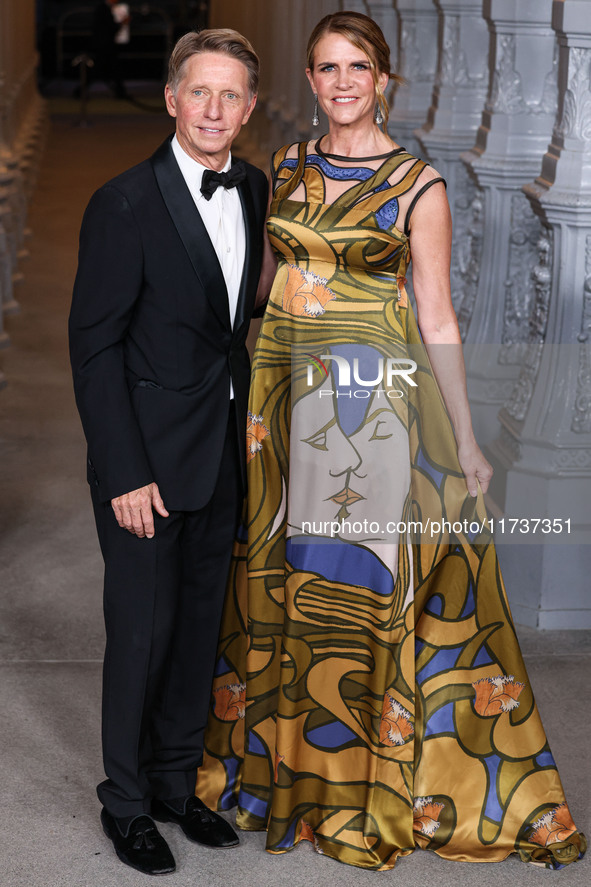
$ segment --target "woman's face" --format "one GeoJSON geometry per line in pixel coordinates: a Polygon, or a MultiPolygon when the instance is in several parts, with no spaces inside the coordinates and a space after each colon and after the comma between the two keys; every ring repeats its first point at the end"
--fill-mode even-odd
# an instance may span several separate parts
{"type": "Polygon", "coordinates": [[[293,407],[291,421],[290,458],[293,474],[298,477],[298,483],[289,489],[289,517],[290,535],[297,535],[300,530],[318,537],[333,535],[348,541],[373,542],[397,541],[397,534],[387,528],[389,521],[400,519],[410,484],[410,472],[408,434],[383,394],[379,397],[377,391],[361,402],[367,406],[360,426],[349,437],[342,429],[339,420],[334,378],[330,375],[322,385],[297,401],[293,407]],[[336,523],[346,522],[339,530],[336,523]]]}
{"type": "MultiPolygon", "coordinates": [[[[307,69],[306,73],[312,89],[318,96],[319,104],[333,124],[348,125],[355,124],[364,119],[373,122],[376,99],[374,82],[368,56],[343,36],[335,33],[327,33],[317,43],[314,54],[314,70],[307,69]]],[[[387,74],[383,73],[377,77],[381,90],[385,89],[389,79],[387,74]]]]}

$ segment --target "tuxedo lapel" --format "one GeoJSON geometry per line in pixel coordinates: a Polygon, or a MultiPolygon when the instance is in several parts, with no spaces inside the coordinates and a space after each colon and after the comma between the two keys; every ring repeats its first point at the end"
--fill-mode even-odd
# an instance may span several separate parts
{"type": "Polygon", "coordinates": [[[228,295],[222,271],[215,251],[203,222],[173,154],[170,142],[168,139],[152,156],[151,161],[156,179],[165,204],[189,257],[196,275],[213,310],[223,324],[230,328],[228,295]]]}
{"type": "Polygon", "coordinates": [[[248,174],[245,180],[237,187],[242,207],[245,230],[245,258],[238,298],[234,328],[234,335],[238,334],[246,318],[250,318],[254,305],[256,289],[255,269],[259,268],[261,248],[260,239],[257,235],[257,226],[255,210],[248,174]]]}

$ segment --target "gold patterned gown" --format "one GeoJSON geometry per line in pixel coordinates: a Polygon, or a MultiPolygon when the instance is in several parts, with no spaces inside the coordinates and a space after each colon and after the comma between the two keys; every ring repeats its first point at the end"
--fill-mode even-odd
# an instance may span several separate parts
{"type": "Polygon", "coordinates": [[[429,365],[403,285],[410,254],[407,226],[412,208],[432,178],[423,163],[400,149],[385,156],[352,161],[326,154],[311,143],[283,148],[274,157],[274,195],[268,231],[280,264],[255,351],[248,429],[249,491],[245,527],[236,546],[222,630],[204,762],[196,789],[201,799],[218,810],[238,806],[237,824],[244,829],[268,829],[268,850],[282,853],[306,839],[321,853],[369,869],[391,869],[397,858],[421,846],[454,860],[499,861],[514,851],[529,861],[557,868],[582,856],[586,843],[572,821],[522,660],[482,502],[468,496],[449,419],[429,365]]]}

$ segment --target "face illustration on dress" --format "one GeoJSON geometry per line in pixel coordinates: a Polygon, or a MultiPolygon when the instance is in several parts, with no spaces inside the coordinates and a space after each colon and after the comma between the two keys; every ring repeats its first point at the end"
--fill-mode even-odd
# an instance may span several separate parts
{"type": "MultiPolygon", "coordinates": [[[[385,543],[397,544],[398,536],[390,524],[400,520],[410,485],[407,431],[381,387],[358,389],[349,397],[342,395],[331,371],[322,384],[296,400],[292,412],[290,460],[302,481],[295,489],[290,489],[288,522],[291,535],[338,538],[372,548],[383,559],[385,543]]],[[[375,357],[378,352],[365,346],[375,357]]]]}
{"type": "MultiPolygon", "coordinates": [[[[342,35],[329,32],[318,41],[314,54],[314,70],[307,69],[306,74],[314,93],[318,95],[319,104],[332,122],[338,125],[351,125],[363,120],[373,121],[376,99],[376,92],[369,57],[342,35]]],[[[380,73],[377,78],[381,89],[385,89],[389,81],[388,74],[380,73]]]]}

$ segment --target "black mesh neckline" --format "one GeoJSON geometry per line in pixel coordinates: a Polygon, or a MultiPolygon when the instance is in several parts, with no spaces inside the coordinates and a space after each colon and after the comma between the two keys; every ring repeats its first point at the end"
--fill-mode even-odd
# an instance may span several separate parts
{"type": "Polygon", "coordinates": [[[318,154],[324,158],[350,162],[365,162],[386,159],[394,155],[406,151],[403,147],[398,148],[380,155],[376,155],[368,157],[352,157],[328,153],[323,150],[320,145],[320,141],[325,136],[321,136],[316,143],[315,149],[318,154]]]}

